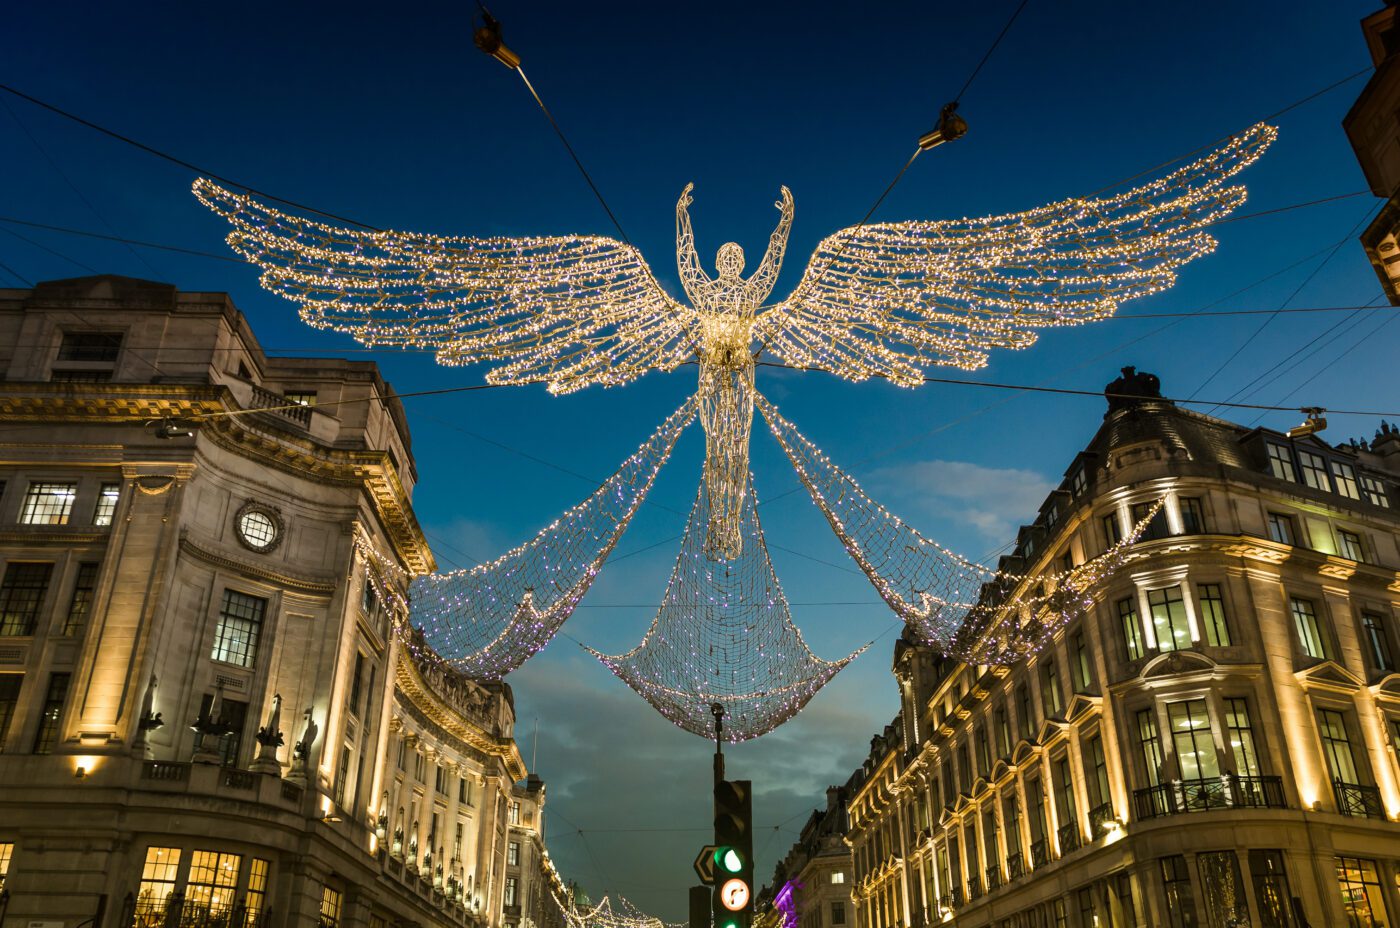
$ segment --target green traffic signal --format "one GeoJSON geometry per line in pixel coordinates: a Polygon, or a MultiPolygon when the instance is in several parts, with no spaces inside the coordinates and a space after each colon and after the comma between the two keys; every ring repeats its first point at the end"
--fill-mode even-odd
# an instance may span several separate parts
{"type": "Polygon", "coordinates": [[[713,855],[714,863],[720,870],[732,874],[738,874],[743,868],[743,858],[737,849],[730,847],[722,847],[716,849],[713,855]]]}

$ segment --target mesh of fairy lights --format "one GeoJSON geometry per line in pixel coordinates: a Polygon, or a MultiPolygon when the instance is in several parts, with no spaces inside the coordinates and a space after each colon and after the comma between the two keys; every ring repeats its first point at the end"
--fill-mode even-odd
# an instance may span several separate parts
{"type": "Polygon", "coordinates": [[[410,588],[409,623],[422,630],[425,642],[462,672],[477,679],[498,680],[545,646],[576,608],[646,496],[680,435],[695,416],[695,400],[689,400],[666,420],[589,498],[563,514],[529,541],[492,562],[467,569],[416,578],[410,588]]]}
{"type": "Polygon", "coordinates": [[[594,906],[574,904],[561,907],[568,928],[684,928],[682,924],[665,922],[655,916],[649,915],[623,897],[617,896],[617,905],[613,904],[611,896],[606,895],[594,906]]]}
{"type": "Polygon", "coordinates": [[[1061,627],[1074,621],[1094,606],[1094,592],[1104,580],[1122,567],[1164,503],[1159,498],[1121,540],[1102,554],[1068,570],[1020,574],[994,570],[968,560],[925,537],[868,496],[857,482],[833,463],[761,394],[756,404],[808,492],[847,551],[889,607],[922,642],[945,654],[976,664],[1010,663],[1025,657],[1061,627]]]}
{"type": "Polygon", "coordinates": [[[789,606],[771,564],[756,510],[757,501],[751,485],[744,498],[740,527],[744,543],[741,553],[730,559],[715,560],[705,551],[710,517],[708,495],[702,486],[691,511],[682,545],[658,613],[640,645],[624,655],[610,656],[588,649],[668,719],[680,727],[704,738],[714,734],[713,704],[724,706],[723,738],[731,742],[747,740],[771,731],[800,711],[819,689],[865,648],[839,661],[826,661],[812,654],[791,618],[789,606]]]}
{"type": "MultiPolygon", "coordinates": [[[[635,247],[601,236],[475,238],[340,228],[283,212],[200,178],[194,195],[230,223],[229,246],[259,267],[263,287],[297,303],[307,324],[350,334],[366,345],[430,348],[442,364],[493,363],[485,379],[494,384],[544,383],[553,394],[629,383],[649,371],[669,371],[695,360],[700,376],[694,403],[707,436],[703,486],[709,505],[704,557],[717,566],[742,559],[753,408],[769,409],[753,389],[754,359],[766,350],[793,367],[823,370],[854,381],[881,376],[906,387],[921,384],[929,366],[983,367],[992,348],[1027,348],[1042,329],[1109,318],[1122,302],[1169,288],[1179,267],[1214,250],[1217,241],[1205,230],[1244,203],[1245,189],[1227,181],[1260,157],[1276,131],[1260,123],[1173,172],[1111,197],[1068,199],[1026,212],[972,219],[861,224],[822,240],[794,291],[778,303],[764,304],[781,267],[793,214],[788,190],[777,203],[781,219],[756,270],[745,279],[742,249],[730,242],[720,248],[715,279],[702,270],[689,218],[690,186],[677,204],[677,261],[689,306],[666,294],[635,247]]],[[[441,655],[472,676],[499,677],[538,651],[573,611],[670,452],[672,418],[647,445],[645,462],[632,458],[606,488],[526,545],[479,569],[417,580],[412,589],[412,617],[441,655]]],[[[770,415],[769,426],[786,438],[793,463],[806,462],[804,481],[877,589],[919,637],[962,657],[1001,661],[1032,651],[1063,619],[1087,607],[1090,583],[1127,555],[1102,556],[1062,576],[1017,579],[976,566],[919,537],[905,554],[886,538],[849,532],[830,491],[839,472],[770,415]]],[[[859,493],[881,530],[905,538],[912,531],[859,493]]],[[[657,706],[680,704],[674,695],[662,697],[656,680],[657,706]]]]}

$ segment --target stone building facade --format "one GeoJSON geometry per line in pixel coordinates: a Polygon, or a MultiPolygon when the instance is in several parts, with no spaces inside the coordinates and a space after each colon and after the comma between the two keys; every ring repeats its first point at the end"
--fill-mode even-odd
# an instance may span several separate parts
{"type": "Polygon", "coordinates": [[[435,567],[410,503],[416,476],[404,410],[370,361],[267,357],[229,297],[118,277],[93,277],[0,291],[0,820],[0,926],[402,926],[504,927],[510,807],[527,772],[513,739],[514,711],[510,689],[464,680],[414,638],[394,634],[404,616],[407,581],[435,567]]]}
{"type": "Polygon", "coordinates": [[[847,799],[858,787],[862,773],[859,769],[845,785],[828,787],[826,808],[814,810],[802,827],[798,839],[775,867],[771,884],[761,890],[756,901],[756,912],[761,913],[764,924],[777,928],[786,920],[795,924],[783,928],[854,928],[855,922],[851,907],[851,855],[845,839],[848,830],[847,799]],[[785,888],[788,893],[779,906],[777,897],[785,888]]]}
{"type": "Polygon", "coordinates": [[[1056,632],[1031,656],[1009,666],[968,666],[900,641],[893,660],[903,708],[875,743],[850,807],[854,902],[861,928],[946,924],[1006,928],[1251,925],[1266,928],[1391,925],[1400,917],[1400,636],[1400,493],[1400,431],[1383,424],[1374,441],[1333,445],[1314,435],[1297,438],[1189,412],[1161,399],[1156,378],[1128,370],[1110,389],[1136,398],[1112,400],[1103,424],[1001,565],[1009,572],[1035,576],[1085,562],[1115,544],[1158,498],[1166,501],[1124,566],[1095,589],[1092,610],[1056,632]]]}

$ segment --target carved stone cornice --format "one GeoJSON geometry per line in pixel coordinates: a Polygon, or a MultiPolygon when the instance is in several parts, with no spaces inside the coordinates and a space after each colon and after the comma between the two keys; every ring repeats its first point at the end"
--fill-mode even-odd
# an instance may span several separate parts
{"type": "Polygon", "coordinates": [[[419,715],[447,735],[483,754],[501,759],[512,782],[526,777],[527,770],[513,738],[494,736],[455,711],[435,695],[422,677],[413,661],[403,655],[396,663],[396,684],[406,710],[419,715]]]}
{"type": "Polygon", "coordinates": [[[243,573],[298,592],[329,596],[333,595],[337,587],[335,579],[318,579],[304,575],[298,575],[276,570],[241,557],[207,548],[191,540],[187,534],[182,533],[180,540],[180,550],[210,565],[243,573]]]}
{"type": "Polygon", "coordinates": [[[227,387],[204,384],[111,384],[0,382],[0,422],[89,423],[137,424],[165,418],[198,419],[198,434],[220,447],[274,469],[325,484],[364,487],[397,555],[413,576],[431,572],[437,566],[387,451],[333,448],[290,430],[285,431],[247,416],[224,414],[243,411],[227,387]]]}

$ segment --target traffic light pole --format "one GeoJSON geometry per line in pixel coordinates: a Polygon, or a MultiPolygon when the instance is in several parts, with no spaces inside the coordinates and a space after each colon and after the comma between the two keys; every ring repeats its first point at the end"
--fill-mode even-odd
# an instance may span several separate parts
{"type": "Polygon", "coordinates": [[[712,703],[711,709],[715,722],[715,736],[716,750],[714,758],[714,781],[717,785],[725,779],[725,764],[722,749],[722,733],[723,725],[722,720],[725,713],[723,705],[719,703],[712,703]]]}

